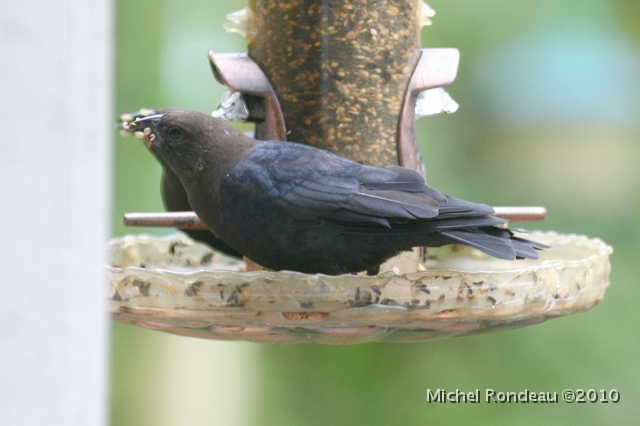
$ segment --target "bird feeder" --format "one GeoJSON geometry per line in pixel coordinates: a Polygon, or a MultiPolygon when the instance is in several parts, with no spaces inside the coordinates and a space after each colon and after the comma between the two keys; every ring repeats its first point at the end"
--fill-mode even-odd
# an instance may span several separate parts
{"type": "MultiPolygon", "coordinates": [[[[283,343],[306,342],[344,344],[374,341],[409,342],[436,338],[482,334],[538,323],[550,318],[586,311],[602,300],[609,282],[611,248],[599,240],[573,235],[534,233],[530,238],[552,247],[540,252],[540,259],[510,262],[492,258],[473,249],[454,246],[409,252],[385,262],[377,275],[310,275],[288,271],[266,271],[255,265],[229,258],[180,234],[160,238],[142,235],[113,239],[109,246],[109,275],[111,308],[114,320],[176,334],[215,339],[283,343]]],[[[214,116],[254,122],[256,139],[296,141],[332,151],[355,161],[376,166],[401,165],[425,173],[415,138],[415,119],[433,112],[453,112],[457,106],[442,89],[454,81],[460,56],[456,49],[420,49],[420,31],[434,12],[420,0],[341,0],[306,2],[299,0],[248,0],[246,9],[231,15],[228,29],[247,36],[248,53],[209,53],[213,76],[229,89],[214,116]]],[[[126,214],[125,224],[139,226],[172,226],[184,229],[207,229],[193,212],[126,214]]],[[[512,221],[544,219],[544,208],[495,207],[496,214],[512,221]]]]}
{"type": "Polygon", "coordinates": [[[264,271],[241,272],[244,264],[221,255],[181,234],[165,237],[129,236],[112,240],[110,244],[109,292],[111,309],[117,321],[180,335],[213,339],[282,343],[314,342],[336,344],[347,344],[377,341],[394,342],[410,342],[443,337],[457,337],[491,333],[539,323],[551,318],[586,311],[603,299],[609,280],[611,248],[598,239],[535,232],[531,237],[553,247],[540,253],[540,259],[513,262],[494,259],[469,249],[455,250],[448,248],[436,249],[425,263],[417,262],[409,253],[393,261],[395,270],[383,265],[384,272],[377,275],[310,275],[287,271],[278,272],[264,271]]]}
{"type": "Polygon", "coordinates": [[[209,58],[216,78],[230,89],[243,94],[248,101],[248,118],[258,122],[256,136],[260,139],[297,141],[334,152],[358,162],[375,166],[400,165],[422,171],[424,166],[415,139],[416,100],[420,92],[450,85],[456,77],[459,58],[458,49],[420,49],[420,29],[427,23],[432,11],[420,0],[360,2],[356,0],[309,2],[297,1],[249,0],[245,10],[237,14],[236,25],[230,28],[247,36],[248,53],[228,54],[210,52],[209,58]]]}

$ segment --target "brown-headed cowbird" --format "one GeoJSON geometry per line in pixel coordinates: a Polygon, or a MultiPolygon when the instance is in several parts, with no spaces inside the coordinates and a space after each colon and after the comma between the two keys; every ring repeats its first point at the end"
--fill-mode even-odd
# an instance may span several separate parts
{"type": "MultiPolygon", "coordinates": [[[[163,171],[161,181],[161,193],[165,209],[170,212],[190,211],[194,210],[189,203],[186,192],[178,177],[159,155],[155,155],[162,167],[163,171]]],[[[183,230],[188,236],[195,240],[205,244],[218,251],[230,256],[242,258],[242,254],[226,243],[213,235],[210,231],[204,230],[183,230]]],[[[163,113],[164,109],[154,110],[150,110],[142,109],[134,113],[125,114],[120,117],[121,124],[127,128],[129,123],[142,118],[155,114],[163,113]]]]}
{"type": "Polygon", "coordinates": [[[179,178],[187,193],[189,204],[214,235],[254,261],[271,269],[336,275],[373,269],[390,257],[416,246],[438,246],[454,243],[465,244],[502,259],[537,258],[536,249],[544,246],[515,236],[511,231],[497,227],[506,221],[491,215],[495,212],[487,205],[473,203],[447,196],[428,186],[418,172],[400,167],[373,167],[359,164],[329,152],[302,144],[251,139],[221,120],[197,112],[174,109],[138,119],[129,125],[130,131],[140,131],[147,145],[179,178]]]}

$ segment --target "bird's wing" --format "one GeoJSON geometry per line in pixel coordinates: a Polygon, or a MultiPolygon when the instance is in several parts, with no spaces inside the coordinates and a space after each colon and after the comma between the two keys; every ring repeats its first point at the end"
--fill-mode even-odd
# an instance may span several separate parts
{"type": "Polygon", "coordinates": [[[295,216],[302,218],[327,218],[351,222],[374,223],[389,227],[389,220],[409,220],[437,217],[440,205],[439,199],[446,200],[443,195],[429,188],[425,193],[425,180],[416,172],[398,167],[381,168],[362,165],[325,151],[294,143],[266,141],[258,144],[252,152],[228,174],[227,182],[255,185],[262,195],[295,216]]]}
{"type": "Polygon", "coordinates": [[[403,219],[407,220],[432,218],[438,215],[441,201],[446,198],[439,192],[426,187],[425,182],[420,174],[412,170],[400,167],[387,167],[383,168],[367,166],[361,166],[361,173],[358,180],[360,185],[358,190],[348,202],[342,206],[345,211],[390,219],[403,219]],[[427,188],[432,194],[426,193],[427,188]]]}

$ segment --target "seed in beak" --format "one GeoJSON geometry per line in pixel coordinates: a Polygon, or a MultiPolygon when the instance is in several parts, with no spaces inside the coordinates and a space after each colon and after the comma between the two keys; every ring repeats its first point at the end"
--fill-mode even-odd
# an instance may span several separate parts
{"type": "Polygon", "coordinates": [[[137,131],[135,132],[134,133],[134,137],[138,138],[139,139],[145,139],[145,136],[143,132],[141,131],[137,131]]]}
{"type": "Polygon", "coordinates": [[[155,135],[151,133],[150,134],[145,136],[144,139],[145,145],[149,148],[151,148],[152,145],[154,140],[155,140],[155,135]]]}
{"type": "Polygon", "coordinates": [[[123,123],[131,122],[135,119],[134,118],[132,115],[128,114],[124,114],[120,116],[120,121],[124,122],[123,123]]]}
{"type": "Polygon", "coordinates": [[[149,136],[151,134],[151,130],[148,126],[147,128],[145,128],[143,132],[144,136],[149,136]]]}

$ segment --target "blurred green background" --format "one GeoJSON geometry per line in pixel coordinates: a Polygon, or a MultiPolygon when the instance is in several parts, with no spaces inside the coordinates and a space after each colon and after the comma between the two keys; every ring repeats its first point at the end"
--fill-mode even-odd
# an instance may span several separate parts
{"type": "MultiPolygon", "coordinates": [[[[637,0],[547,0],[535,1],[485,0],[433,0],[428,3],[437,11],[433,26],[423,29],[423,47],[459,47],[462,58],[458,79],[448,90],[461,105],[459,112],[420,120],[418,136],[432,186],[455,196],[494,205],[542,205],[548,208],[549,220],[528,227],[599,237],[613,246],[611,286],[603,302],[591,311],[496,335],[410,344],[369,344],[352,346],[276,345],[207,341],[178,337],[114,323],[112,363],[112,425],[246,425],[533,424],[566,425],[637,424],[640,414],[640,354],[638,269],[640,150],[640,5],[637,0]],[[618,404],[428,404],[427,389],[439,389],[561,392],[564,388],[617,389],[622,397],[618,404]]],[[[246,51],[243,37],[222,30],[226,14],[243,8],[243,0],[122,0],[117,2],[116,115],[146,107],[174,106],[209,112],[215,108],[224,88],[213,80],[206,57],[208,49],[224,52],[246,51]]],[[[123,228],[121,218],[125,211],[160,211],[159,166],[138,140],[115,136],[114,235],[162,230],[123,228]]]]}

